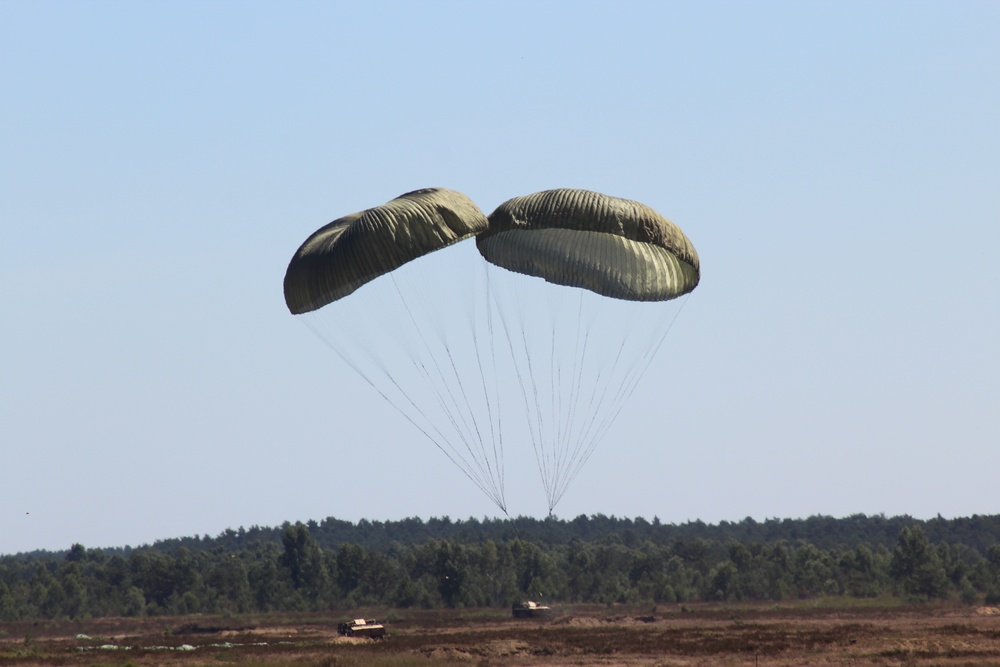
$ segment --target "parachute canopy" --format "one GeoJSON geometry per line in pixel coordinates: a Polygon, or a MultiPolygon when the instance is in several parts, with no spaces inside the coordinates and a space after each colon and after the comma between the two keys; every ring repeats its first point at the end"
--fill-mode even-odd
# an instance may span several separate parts
{"type": "Polygon", "coordinates": [[[565,286],[584,288],[605,296],[634,301],[660,301],[672,299],[692,291],[700,280],[699,260],[693,245],[677,226],[651,208],[637,202],[579,189],[556,189],[510,199],[499,206],[489,217],[489,228],[477,237],[477,247],[485,259],[498,266],[565,286]]]}
{"type": "Polygon", "coordinates": [[[312,233],[294,255],[285,274],[284,291],[288,309],[325,340],[336,354],[428,439],[506,514],[505,452],[533,450],[550,513],[610,429],[664,341],[685,299],[676,299],[698,286],[701,265],[693,245],[678,227],[652,209],[637,202],[578,189],[550,190],[507,200],[487,218],[469,198],[449,189],[424,189],[405,194],[383,205],[341,218],[312,233]]]}
{"type": "Polygon", "coordinates": [[[487,219],[475,203],[459,192],[440,188],[428,188],[404,194],[383,205],[339,218],[316,231],[303,243],[291,260],[284,279],[285,302],[292,314],[301,314],[315,310],[350,294],[366,283],[419,257],[472,236],[486,229],[487,219]]]}

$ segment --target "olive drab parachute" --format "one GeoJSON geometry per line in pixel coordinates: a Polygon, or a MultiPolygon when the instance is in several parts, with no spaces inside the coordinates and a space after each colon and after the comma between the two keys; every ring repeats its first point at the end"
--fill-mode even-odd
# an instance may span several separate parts
{"type": "Polygon", "coordinates": [[[532,443],[550,513],[611,427],[661,345],[680,307],[668,302],[693,290],[700,280],[700,263],[695,249],[681,229],[647,205],[586,190],[557,189],[509,199],[489,215],[489,229],[476,237],[477,249],[490,264],[523,276],[509,279],[509,287],[490,291],[501,321],[520,389],[527,439],[532,443]]]}
{"type": "Polygon", "coordinates": [[[677,226],[652,209],[640,203],[585,190],[557,189],[511,199],[500,205],[489,217],[489,229],[477,237],[477,245],[483,257],[492,263],[516,272],[543,278],[557,284],[584,288],[605,296],[636,301],[661,301],[675,298],[693,290],[699,282],[699,260],[692,244],[677,226]]]}
{"type": "Polygon", "coordinates": [[[470,199],[452,190],[428,189],[408,193],[383,205],[336,220],[309,236],[291,260],[284,281],[286,303],[355,370],[426,437],[506,514],[504,453],[532,447],[550,513],[609,430],[663,342],[687,294],[697,286],[701,275],[697,252],[679,227],[641,203],[583,190],[550,190],[505,201],[487,218],[470,199]]]}
{"type": "Polygon", "coordinates": [[[487,228],[487,218],[467,196],[448,189],[432,188],[406,193],[388,203],[334,220],[309,236],[289,262],[284,281],[286,307],[327,343],[332,350],[428,439],[498,506],[506,512],[503,488],[502,446],[492,360],[484,346],[489,337],[482,314],[486,309],[483,262],[471,243],[460,243],[487,228]]]}
{"type": "Polygon", "coordinates": [[[313,233],[302,245],[289,264],[284,283],[285,302],[293,314],[310,312],[350,294],[364,284],[417,258],[467,238],[485,230],[487,221],[480,209],[463,194],[448,189],[428,188],[404,194],[383,205],[343,217],[328,224],[313,233]]]}

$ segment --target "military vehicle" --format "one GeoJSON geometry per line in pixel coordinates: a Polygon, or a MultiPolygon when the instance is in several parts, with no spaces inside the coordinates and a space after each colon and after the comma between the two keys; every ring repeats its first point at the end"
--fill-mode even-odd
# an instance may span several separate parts
{"type": "Polygon", "coordinates": [[[357,637],[380,638],[386,635],[385,627],[377,621],[372,619],[367,620],[362,618],[338,624],[338,632],[342,635],[350,637],[357,637]]]}
{"type": "Polygon", "coordinates": [[[551,607],[540,605],[534,601],[523,601],[514,604],[512,608],[513,617],[518,618],[539,618],[548,616],[551,612],[551,607]]]}

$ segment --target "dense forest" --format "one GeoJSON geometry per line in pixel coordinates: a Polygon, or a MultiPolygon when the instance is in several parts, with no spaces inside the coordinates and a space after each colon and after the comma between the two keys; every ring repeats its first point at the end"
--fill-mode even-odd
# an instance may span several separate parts
{"type": "Polygon", "coordinates": [[[512,520],[408,519],[390,522],[328,520],[224,531],[221,535],[164,540],[149,546],[92,550],[75,543],[69,550],[0,556],[0,620],[203,613],[244,613],[283,610],[341,609],[362,606],[415,607],[503,607],[526,597],[553,603],[677,603],[720,600],[782,600],[834,596],[874,597],[897,596],[911,602],[950,598],[969,604],[1000,604],[1000,515],[920,521],[912,518],[856,515],[847,518],[811,517],[807,519],[673,524],[598,515],[567,520],[519,518],[512,520]]]}

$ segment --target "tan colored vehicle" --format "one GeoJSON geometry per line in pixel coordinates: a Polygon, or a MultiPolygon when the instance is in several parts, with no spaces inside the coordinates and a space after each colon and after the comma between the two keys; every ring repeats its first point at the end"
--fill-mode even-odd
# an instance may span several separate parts
{"type": "Polygon", "coordinates": [[[380,638],[386,635],[385,627],[380,623],[375,620],[367,620],[362,618],[347,622],[338,624],[338,632],[342,635],[350,637],[357,637],[380,638]]]}
{"type": "Polygon", "coordinates": [[[547,617],[551,612],[551,608],[547,606],[543,606],[533,601],[522,601],[513,605],[512,610],[513,617],[518,618],[538,618],[547,617]]]}

